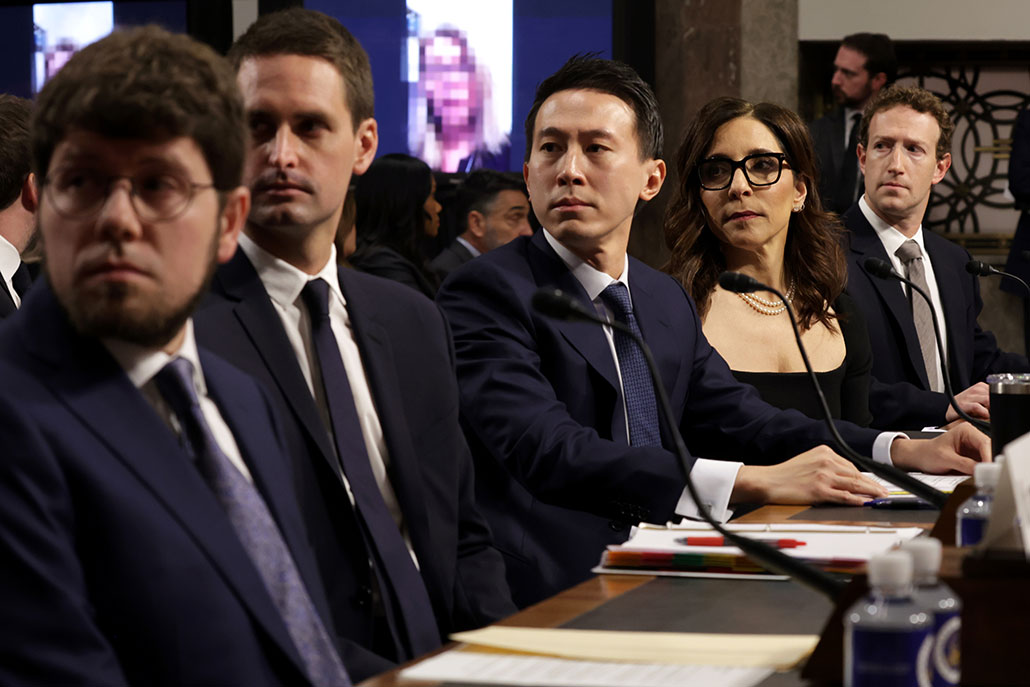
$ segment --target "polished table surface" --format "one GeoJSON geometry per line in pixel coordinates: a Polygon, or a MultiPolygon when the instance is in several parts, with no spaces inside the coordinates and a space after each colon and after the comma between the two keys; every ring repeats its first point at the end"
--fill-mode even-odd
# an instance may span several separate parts
{"type": "MultiPolygon", "coordinates": [[[[659,577],[647,575],[599,575],[497,623],[506,626],[549,628],[556,627],[637,631],[777,633],[819,633],[830,613],[831,603],[815,592],[789,581],[757,581],[659,577]]],[[[870,514],[869,509],[826,509],[803,506],[767,506],[736,519],[734,523],[818,522],[822,524],[861,524],[870,514]]],[[[364,686],[373,687],[430,685],[438,684],[397,679],[400,668],[363,682],[364,686]]],[[[929,527],[926,516],[933,511],[890,511],[891,524],[929,527]]],[[[775,674],[760,684],[764,687],[785,687],[805,684],[795,672],[775,674]]],[[[878,517],[874,524],[887,525],[878,517]]],[[[457,646],[452,643],[440,651],[457,646]]]]}

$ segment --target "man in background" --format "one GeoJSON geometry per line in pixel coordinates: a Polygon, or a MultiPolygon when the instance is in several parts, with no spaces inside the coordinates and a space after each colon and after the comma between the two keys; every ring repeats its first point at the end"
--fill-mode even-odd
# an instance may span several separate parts
{"type": "Polygon", "coordinates": [[[441,282],[455,269],[475,257],[507,243],[518,236],[528,236],[533,233],[528,221],[529,207],[524,182],[509,175],[491,170],[483,169],[470,173],[460,186],[457,193],[458,215],[463,232],[430,263],[430,268],[441,282]]]}
{"type": "Polygon", "coordinates": [[[34,176],[31,172],[31,156],[29,146],[29,128],[32,105],[30,101],[7,94],[0,94],[0,320],[16,311],[31,282],[29,267],[22,262],[21,254],[26,250],[34,231],[34,216],[37,200],[34,176]]]}
{"type": "Polygon", "coordinates": [[[820,182],[819,191],[824,208],[840,214],[850,208],[861,194],[862,186],[856,151],[858,126],[863,110],[870,99],[895,80],[897,73],[897,62],[892,41],[885,34],[857,33],[844,37],[835,58],[831,87],[838,106],[833,111],[811,123],[810,129],[819,163],[820,182]]]}

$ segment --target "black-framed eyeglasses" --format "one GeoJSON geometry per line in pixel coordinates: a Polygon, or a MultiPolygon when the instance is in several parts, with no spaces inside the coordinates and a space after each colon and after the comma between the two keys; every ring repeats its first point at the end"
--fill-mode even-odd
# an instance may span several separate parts
{"type": "Polygon", "coordinates": [[[770,186],[779,181],[786,158],[784,153],[769,152],[749,155],[736,162],[723,157],[714,157],[703,160],[698,166],[698,176],[703,189],[711,191],[723,190],[731,185],[733,176],[738,168],[742,170],[748,183],[753,186],[770,186]]]}
{"type": "Polygon", "coordinates": [[[110,195],[114,182],[120,179],[128,179],[130,186],[130,199],[137,216],[144,221],[156,222],[173,220],[186,211],[198,191],[214,188],[214,184],[195,183],[177,172],[165,170],[144,171],[132,176],[107,175],[98,170],[85,167],[64,167],[51,172],[45,181],[44,190],[58,214],[68,219],[80,220],[91,219],[98,214],[110,195]]]}

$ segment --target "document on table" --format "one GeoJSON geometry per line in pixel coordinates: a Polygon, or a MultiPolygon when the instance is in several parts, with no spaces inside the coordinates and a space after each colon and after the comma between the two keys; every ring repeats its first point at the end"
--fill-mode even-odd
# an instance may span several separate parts
{"type": "Polygon", "coordinates": [[[719,685],[723,687],[751,687],[765,680],[773,672],[770,668],[697,666],[576,660],[537,656],[515,655],[459,650],[451,650],[425,660],[400,672],[400,679],[496,685],[525,685],[545,687],[681,687],[685,685],[719,685]]]}
{"type": "Polygon", "coordinates": [[[493,626],[474,631],[452,634],[451,640],[498,649],[562,657],[566,658],[688,665],[750,666],[789,670],[809,655],[818,641],[818,635],[725,634],[717,633],[627,632],[617,631],[493,626]]]}
{"type": "MultiPolygon", "coordinates": [[[[933,475],[914,472],[909,474],[925,484],[933,487],[947,494],[952,493],[959,484],[970,478],[968,475],[933,475]]],[[[906,490],[899,488],[892,483],[877,476],[872,473],[862,472],[864,476],[878,483],[889,491],[890,497],[905,496],[916,498],[906,490]]]]}

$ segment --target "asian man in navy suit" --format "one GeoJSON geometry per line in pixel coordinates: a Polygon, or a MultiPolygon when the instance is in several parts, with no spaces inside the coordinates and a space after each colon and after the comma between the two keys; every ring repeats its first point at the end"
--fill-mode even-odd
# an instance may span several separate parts
{"type": "MultiPolygon", "coordinates": [[[[675,280],[626,255],[630,229],[637,206],[657,196],[665,177],[661,123],[653,93],[630,67],[605,60],[574,58],[540,85],[526,123],[527,150],[524,171],[532,205],[544,231],[515,240],[461,267],[448,278],[438,295],[455,337],[463,420],[476,458],[478,494],[506,560],[515,603],[525,606],[586,578],[606,546],[626,539],[628,527],[642,521],[657,523],[697,513],[673,453],[670,429],[659,424],[652,383],[629,348],[605,329],[587,323],[554,321],[533,311],[529,300],[539,287],[559,288],[588,309],[638,327],[653,352],[680,426],[692,454],[743,461],[693,460],[692,475],[714,516],[728,518],[731,502],[805,503],[828,501],[858,504],[880,490],[824,445],[830,440],[824,426],[793,411],[779,411],[761,401],[752,387],[736,382],[723,361],[704,338],[694,304],[675,280]]],[[[989,455],[985,438],[966,429],[931,443],[846,426],[841,429],[859,451],[902,467],[938,471],[972,469],[973,462],[959,452],[983,459],[989,455]]]]}
{"type": "Polygon", "coordinates": [[[211,49],[189,38],[150,27],[113,34],[76,54],[41,92],[32,134],[35,171],[40,190],[39,223],[45,246],[46,282],[31,290],[22,308],[0,328],[0,636],[0,683],[7,685],[351,685],[338,650],[320,577],[303,528],[277,418],[266,395],[254,381],[196,344],[190,317],[216,266],[231,257],[249,206],[249,191],[240,183],[245,149],[243,109],[230,67],[211,49]]]}
{"type": "Polygon", "coordinates": [[[245,174],[254,202],[235,257],[216,272],[209,300],[197,315],[198,339],[265,383],[286,417],[285,429],[297,477],[301,504],[330,599],[331,611],[341,633],[381,655],[384,668],[436,648],[450,632],[482,626],[515,610],[505,581],[503,561],[475,504],[471,458],[458,422],[458,401],[450,339],[441,313],[431,301],[403,285],[336,266],[334,239],[350,177],[368,168],[378,145],[370,64],[362,47],[338,21],[318,12],[298,8],[263,16],[239,38],[229,52],[244,99],[251,139],[245,174]]]}
{"type": "Polygon", "coordinates": [[[891,385],[892,393],[883,398],[874,385],[869,404],[874,414],[911,416],[908,426],[916,426],[930,412],[948,407],[943,391],[942,363],[938,355],[927,309],[926,326],[919,327],[916,311],[923,308],[923,300],[896,281],[872,277],[863,266],[870,256],[890,262],[899,274],[914,279],[912,268],[917,269],[931,297],[945,341],[946,365],[961,404],[974,415],[986,416],[990,399],[984,380],[989,373],[1029,371],[1030,365],[1025,357],[1000,350],[992,333],[981,329],[977,320],[982,307],[978,277],[966,273],[969,252],[922,226],[932,188],[944,178],[951,164],[951,137],[954,127],[941,101],[929,91],[914,87],[893,86],[881,92],[867,108],[860,126],[858,155],[865,179],[865,194],[843,216],[849,239],[848,291],[865,315],[873,349],[873,377],[891,385]],[[914,247],[918,253],[906,261],[902,256],[905,245],[914,247]]]}

